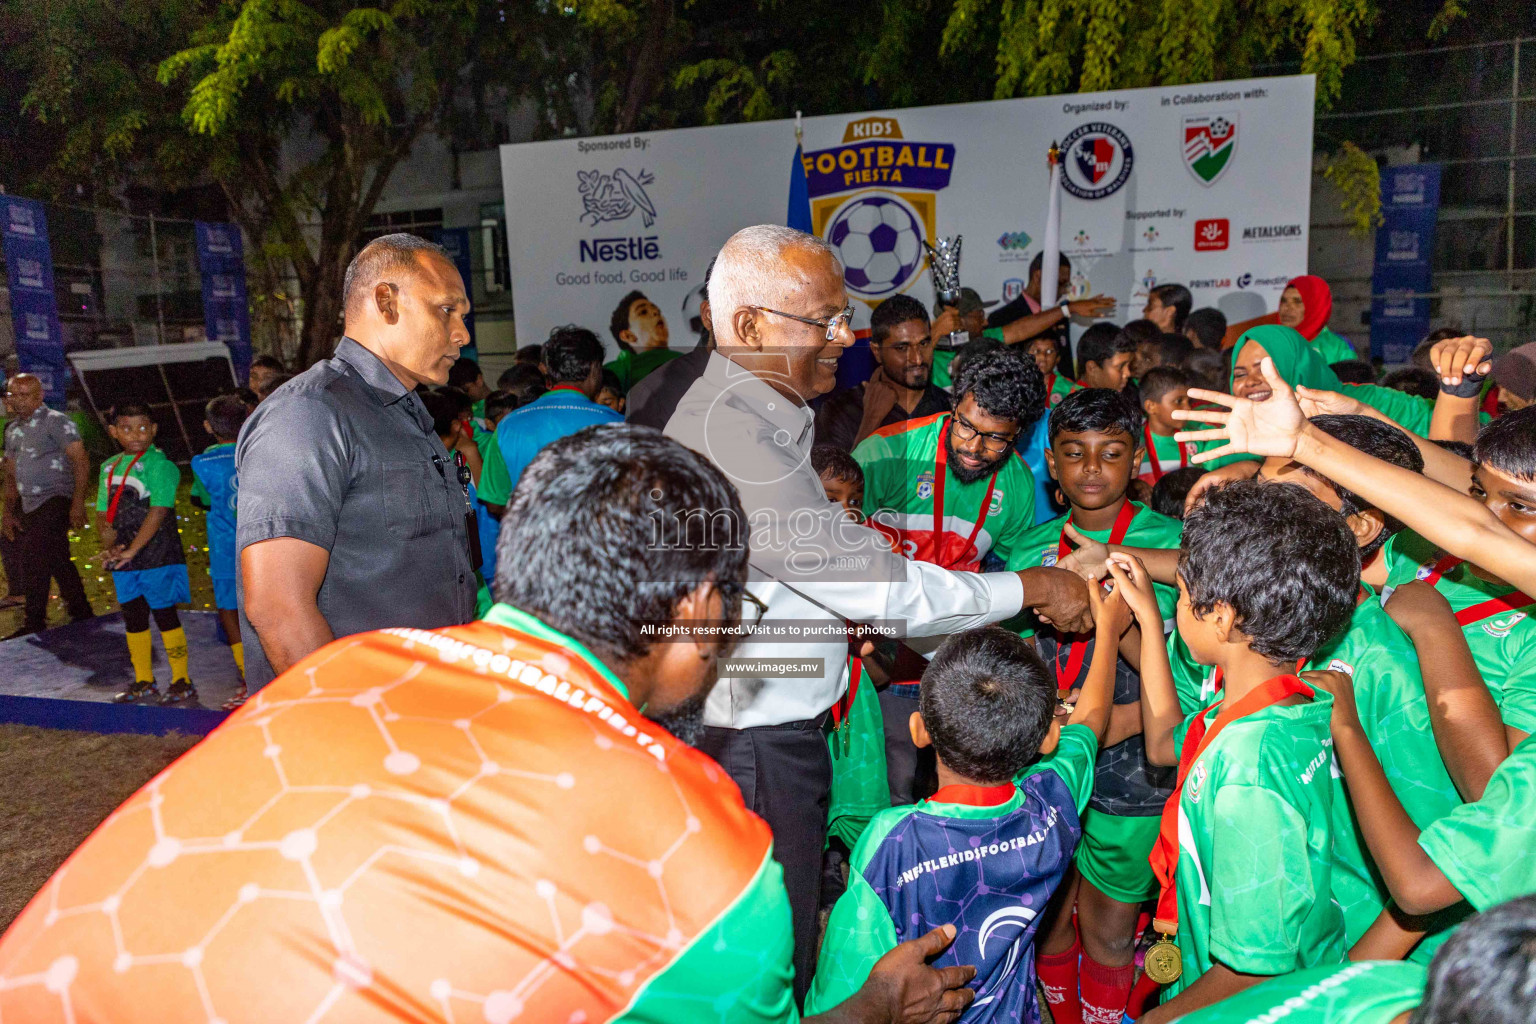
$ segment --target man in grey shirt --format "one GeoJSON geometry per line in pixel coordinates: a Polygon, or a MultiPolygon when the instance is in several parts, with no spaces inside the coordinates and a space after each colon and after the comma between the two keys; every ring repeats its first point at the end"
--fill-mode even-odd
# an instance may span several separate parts
{"type": "Polygon", "coordinates": [[[69,529],[84,527],[90,482],[89,462],[77,429],[68,415],[45,406],[41,381],[31,374],[16,374],[6,384],[5,403],[11,418],[5,429],[5,503],[3,529],[6,538],[17,540],[25,608],[23,625],[6,639],[35,633],[45,628],[50,581],[57,579],[60,594],[74,622],[94,615],[69,551],[69,529]]]}
{"type": "Polygon", "coordinates": [[[455,265],[440,247],[405,233],[378,238],[360,250],[346,272],[345,335],[332,359],[318,363],[278,389],[247,420],[238,439],[237,578],[248,687],[255,689],[335,637],[394,625],[428,629],[466,623],[473,618],[477,585],[466,526],[471,507],[454,461],[433,431],[433,422],[414,390],[419,384],[445,384],[450,367],[469,338],[464,319],[470,305],[455,265]]]}

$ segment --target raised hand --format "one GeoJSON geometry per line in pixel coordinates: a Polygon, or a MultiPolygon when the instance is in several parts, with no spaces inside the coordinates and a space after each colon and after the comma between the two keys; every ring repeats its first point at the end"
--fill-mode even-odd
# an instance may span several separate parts
{"type": "Polygon", "coordinates": [[[1429,355],[1431,366],[1444,384],[1454,386],[1461,383],[1463,374],[1475,374],[1485,376],[1491,371],[1492,344],[1486,339],[1469,336],[1438,341],[1431,349],[1429,355]]]}
{"type": "MultiPolygon", "coordinates": [[[[1130,626],[1134,617],[1125,595],[1118,584],[1106,594],[1099,583],[1090,583],[1088,587],[1089,601],[1093,614],[1099,644],[1115,645],[1130,626]]],[[[1113,561],[1110,567],[1113,572],[1113,561]]]]}
{"type": "Polygon", "coordinates": [[[1068,303],[1072,316],[1084,318],[1100,318],[1109,316],[1114,312],[1118,302],[1113,298],[1102,295],[1096,295],[1080,299],[1072,300],[1068,303]]]}
{"type": "Polygon", "coordinates": [[[1262,402],[1202,389],[1190,389],[1189,396],[1192,400],[1208,402],[1225,407],[1226,411],[1205,409],[1173,410],[1172,417],[1178,420],[1224,424],[1218,428],[1195,431],[1181,431],[1174,436],[1177,442],[1223,440],[1229,442],[1221,447],[1195,454],[1191,461],[1200,464],[1226,455],[1249,453],[1267,457],[1294,457],[1298,440],[1307,422],[1292,388],[1281,379],[1270,357],[1265,357],[1260,370],[1271,387],[1271,396],[1262,402]]]}
{"type": "Polygon", "coordinates": [[[1114,580],[1116,593],[1122,596],[1129,610],[1133,612],[1141,627],[1160,634],[1162,630],[1162,614],[1157,602],[1151,578],[1141,560],[1122,551],[1111,554],[1107,568],[1114,580]]]}

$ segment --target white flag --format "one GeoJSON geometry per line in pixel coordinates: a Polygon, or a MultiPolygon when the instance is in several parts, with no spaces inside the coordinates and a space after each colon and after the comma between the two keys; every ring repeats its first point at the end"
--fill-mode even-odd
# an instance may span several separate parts
{"type": "Polygon", "coordinates": [[[1042,253],[1041,310],[1050,309],[1058,303],[1058,282],[1060,259],[1061,165],[1058,153],[1050,162],[1051,170],[1048,191],[1048,203],[1042,253]]]}

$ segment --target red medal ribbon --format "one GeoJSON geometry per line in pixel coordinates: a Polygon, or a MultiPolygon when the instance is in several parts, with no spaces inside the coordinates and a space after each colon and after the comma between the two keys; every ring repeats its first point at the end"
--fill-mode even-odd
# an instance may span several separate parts
{"type": "MultiPolygon", "coordinates": [[[[953,569],[958,561],[946,561],[943,557],[943,525],[944,485],[947,474],[947,438],[952,420],[947,420],[939,435],[934,472],[934,494],[933,501],[934,529],[934,563],[945,569],[953,569]]],[[[992,475],[985,495],[982,502],[977,522],[956,556],[957,560],[970,551],[986,520],[1002,463],[992,475]]]]}
{"type": "MultiPolygon", "coordinates": [[[[1149,423],[1145,423],[1143,428],[1146,453],[1151,465],[1152,474],[1154,482],[1159,481],[1164,474],[1156,449],[1149,423]]],[[[1188,464],[1188,456],[1184,444],[1179,444],[1178,448],[1180,464],[1180,468],[1186,468],[1188,464]]]]}
{"type": "Polygon", "coordinates": [[[1054,390],[1054,386],[1057,376],[1053,371],[1045,378],[1045,394],[1047,408],[1051,404],[1050,400],[1054,390]]]}
{"type": "Polygon", "coordinates": [[[1182,747],[1175,788],[1166,803],[1161,818],[1159,836],[1149,858],[1152,869],[1161,885],[1154,925],[1164,935],[1176,935],[1178,926],[1177,892],[1175,883],[1176,869],[1179,857],[1178,834],[1179,803],[1185,782],[1194,764],[1227,725],[1269,707],[1293,694],[1300,694],[1310,699],[1314,697],[1313,689],[1295,675],[1282,675],[1267,680],[1229,706],[1224,706],[1208,728],[1205,718],[1215,703],[1207,707],[1191,721],[1182,747]]]}
{"type": "MultiPolygon", "coordinates": [[[[1058,684],[1058,693],[1064,695],[1077,678],[1086,656],[1086,634],[1075,634],[1075,639],[1059,645],[1067,649],[1067,662],[1064,670],[1061,665],[1060,651],[1054,665],[1058,684]]],[[[1131,501],[1126,500],[1118,514],[1110,532],[1107,544],[1112,545],[1122,543],[1129,528],[1139,510],[1131,501]]],[[[1064,523],[1058,544],[1057,557],[1058,564],[1071,550],[1064,523]]],[[[1068,515],[1067,524],[1073,524],[1072,516],[1068,515]]]]}
{"type": "Polygon", "coordinates": [[[108,468],[108,489],[111,494],[108,507],[105,514],[106,521],[109,525],[114,522],[120,498],[133,469],[145,453],[140,451],[130,462],[115,490],[112,487],[112,469],[108,468]]]}
{"type": "MultiPolygon", "coordinates": [[[[1463,627],[1471,625],[1493,616],[1520,610],[1536,604],[1536,600],[1522,592],[1516,591],[1501,597],[1493,598],[1456,612],[1456,619],[1463,627]]],[[[1424,581],[1435,587],[1445,573],[1461,564],[1465,560],[1448,554],[1437,561],[1424,581]]]]}

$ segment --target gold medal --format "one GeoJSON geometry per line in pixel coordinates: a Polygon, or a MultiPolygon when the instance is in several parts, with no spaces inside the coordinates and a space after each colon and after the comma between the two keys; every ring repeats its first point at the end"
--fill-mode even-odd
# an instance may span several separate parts
{"type": "Polygon", "coordinates": [[[1178,980],[1182,973],[1182,961],[1180,948],[1168,936],[1162,936],[1153,945],[1148,948],[1144,956],[1144,971],[1147,977],[1161,985],[1166,985],[1178,980]]]}

